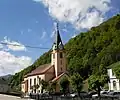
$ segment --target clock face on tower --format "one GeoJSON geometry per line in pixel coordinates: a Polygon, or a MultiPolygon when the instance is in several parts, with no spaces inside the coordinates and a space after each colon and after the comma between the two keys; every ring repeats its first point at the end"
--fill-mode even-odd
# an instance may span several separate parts
{"type": "Polygon", "coordinates": [[[63,43],[62,45],[60,41],[59,48],[61,51],[63,48],[63,43]]]}
{"type": "Polygon", "coordinates": [[[53,45],[53,50],[57,49],[56,48],[56,44],[53,45]]]}

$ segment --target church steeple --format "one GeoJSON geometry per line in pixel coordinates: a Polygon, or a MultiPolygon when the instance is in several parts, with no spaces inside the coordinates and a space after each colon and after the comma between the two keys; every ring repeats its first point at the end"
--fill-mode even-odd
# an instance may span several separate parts
{"type": "Polygon", "coordinates": [[[53,46],[53,48],[51,49],[56,50],[64,50],[64,48],[60,35],[59,30],[58,23],[56,23],[55,30],[55,40],[53,46]]]}
{"type": "Polygon", "coordinates": [[[64,47],[61,39],[58,27],[58,22],[55,27],[55,40],[52,48],[51,59],[51,65],[54,65],[55,69],[55,75],[56,77],[60,75],[62,73],[66,72],[66,60],[64,47]]]}

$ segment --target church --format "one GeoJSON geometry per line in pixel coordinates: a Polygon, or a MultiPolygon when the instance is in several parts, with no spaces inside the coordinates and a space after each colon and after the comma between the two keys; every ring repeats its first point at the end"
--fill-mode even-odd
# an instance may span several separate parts
{"type": "Polygon", "coordinates": [[[31,87],[35,85],[40,85],[40,80],[43,80],[47,82],[54,82],[58,83],[56,85],[56,90],[54,91],[58,92],[60,91],[60,87],[59,83],[61,78],[67,75],[66,72],[67,72],[66,59],[64,46],[61,39],[58,27],[58,26],[57,24],[55,31],[55,40],[52,47],[51,56],[51,63],[42,65],[36,68],[36,69],[24,76],[24,81],[22,81],[21,86],[21,91],[25,93],[30,93],[32,91],[32,92],[36,93],[39,91],[40,94],[41,92],[41,85],[37,90],[33,91],[32,90],[32,88],[31,87]]]}

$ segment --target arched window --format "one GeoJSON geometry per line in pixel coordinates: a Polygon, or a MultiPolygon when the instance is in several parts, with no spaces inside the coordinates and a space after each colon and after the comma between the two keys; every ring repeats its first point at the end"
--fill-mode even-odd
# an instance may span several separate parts
{"type": "Polygon", "coordinates": [[[30,79],[30,89],[32,85],[32,79],[30,79]]]}
{"type": "Polygon", "coordinates": [[[36,78],[34,78],[34,85],[36,85],[36,78]]]}
{"type": "Polygon", "coordinates": [[[53,59],[55,59],[55,54],[53,54],[53,59]]]}
{"type": "Polygon", "coordinates": [[[63,54],[64,53],[60,52],[60,58],[63,58],[63,54]]]}
{"type": "Polygon", "coordinates": [[[113,89],[116,90],[116,81],[113,81],[113,89]]]}

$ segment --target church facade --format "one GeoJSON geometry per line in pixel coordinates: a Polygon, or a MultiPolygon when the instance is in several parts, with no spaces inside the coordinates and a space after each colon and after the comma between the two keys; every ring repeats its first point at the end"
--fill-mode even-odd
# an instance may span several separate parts
{"type": "Polygon", "coordinates": [[[60,90],[59,82],[62,77],[67,75],[66,73],[67,69],[66,62],[65,50],[61,39],[58,27],[58,25],[55,31],[55,40],[52,47],[51,58],[51,63],[49,64],[45,64],[38,67],[36,69],[24,76],[24,81],[22,81],[21,86],[21,91],[25,93],[35,92],[35,93],[39,92],[39,93],[43,92],[41,90],[40,81],[43,80],[47,82],[55,82],[57,83],[56,88],[56,92],[59,92],[60,90]],[[39,85],[39,88],[37,89],[34,90],[36,91],[31,91],[33,90],[32,87],[36,85],[39,85]]]}

